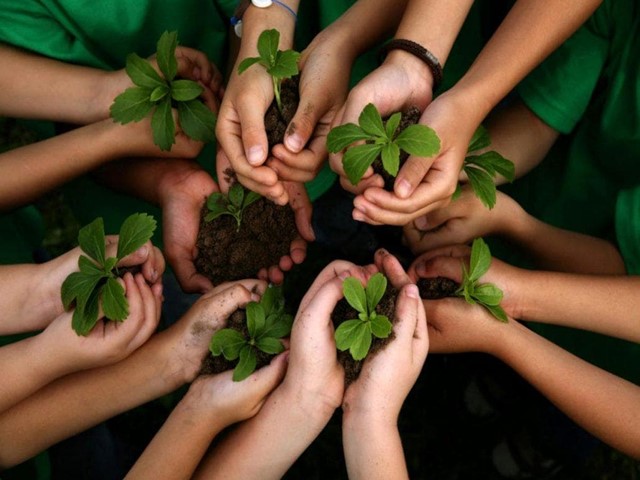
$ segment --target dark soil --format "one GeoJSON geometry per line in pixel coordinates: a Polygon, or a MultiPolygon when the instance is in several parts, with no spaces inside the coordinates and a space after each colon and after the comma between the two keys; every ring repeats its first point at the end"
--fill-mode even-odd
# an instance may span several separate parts
{"type": "MultiPolygon", "coordinates": [[[[338,360],[345,370],[345,385],[349,385],[358,378],[365,360],[356,361],[352,357],[348,350],[344,351],[338,351],[338,360]]],[[[395,306],[398,290],[391,286],[388,286],[387,290],[376,308],[377,313],[386,316],[393,324],[394,320],[395,306]]],[[[358,312],[349,305],[346,299],[342,299],[337,304],[331,316],[335,329],[344,321],[358,318],[358,312]]],[[[395,338],[393,331],[387,338],[381,339],[373,336],[371,346],[367,358],[382,350],[391,341],[395,338]]]]}
{"type": "MultiPolygon", "coordinates": [[[[229,361],[222,355],[214,356],[209,353],[204,359],[202,365],[200,375],[207,375],[220,373],[234,368],[239,360],[229,361]]],[[[240,331],[247,339],[249,335],[246,319],[246,311],[242,309],[238,309],[228,318],[227,328],[231,328],[240,331]]],[[[256,370],[269,364],[273,355],[270,355],[256,348],[257,359],[256,370]]]]}
{"type": "Polygon", "coordinates": [[[298,89],[299,81],[299,75],[292,78],[283,80],[281,87],[281,100],[283,107],[283,112],[281,114],[274,99],[264,117],[269,147],[270,149],[275,145],[283,143],[284,136],[288,125],[294,116],[299,104],[299,93],[298,89]]]}
{"type": "MultiPolygon", "coordinates": [[[[421,115],[420,111],[416,106],[412,106],[401,113],[401,119],[397,131],[398,134],[409,126],[418,123],[421,115]]],[[[380,156],[373,162],[372,167],[375,173],[380,174],[383,178],[385,183],[384,188],[391,192],[396,178],[384,170],[380,156]]],[[[401,150],[399,161],[400,159],[400,169],[405,162],[409,158],[409,154],[401,150]]]]}
{"type": "Polygon", "coordinates": [[[458,283],[450,279],[443,277],[438,277],[434,278],[422,278],[418,280],[416,284],[419,290],[420,297],[423,299],[434,300],[455,296],[455,292],[459,286],[458,283]]]}
{"type": "Polygon", "coordinates": [[[222,215],[210,222],[203,221],[208,209],[204,205],[201,215],[201,222],[197,242],[198,255],[195,260],[196,269],[212,281],[214,285],[227,281],[249,278],[255,278],[259,270],[278,264],[281,257],[289,253],[291,243],[298,235],[293,210],[288,206],[278,206],[263,197],[246,208],[244,212],[241,226],[238,230],[235,218],[229,215],[222,215]]]}

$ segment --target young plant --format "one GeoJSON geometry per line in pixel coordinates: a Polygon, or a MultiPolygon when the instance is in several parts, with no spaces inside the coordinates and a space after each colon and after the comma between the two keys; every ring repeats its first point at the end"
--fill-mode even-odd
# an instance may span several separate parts
{"type": "Polygon", "coordinates": [[[349,277],[343,281],[343,293],[346,300],[358,313],[358,319],[346,320],[339,325],[335,332],[335,339],[338,350],[344,351],[348,349],[354,360],[361,360],[365,358],[370,348],[373,336],[380,338],[387,338],[391,332],[392,324],[386,316],[377,314],[376,307],[386,291],[387,283],[386,277],[380,273],[376,273],[369,280],[365,289],[357,278],[349,277]]]}
{"type": "Polygon", "coordinates": [[[282,51],[278,49],[280,36],[279,30],[273,29],[263,31],[258,38],[257,47],[259,56],[246,58],[238,65],[238,73],[241,74],[251,66],[257,63],[263,66],[272,78],[272,81],[276,103],[279,111],[282,115],[283,110],[280,93],[281,89],[281,84],[284,79],[292,77],[299,73],[298,64],[300,53],[293,50],[288,50],[282,51]]]}
{"type": "Polygon", "coordinates": [[[119,273],[116,264],[122,259],[135,251],[150,239],[156,227],[156,222],[153,217],[144,213],[136,213],[127,218],[123,223],[120,230],[116,257],[106,258],[105,237],[103,219],[99,218],[79,230],[78,241],[82,251],[89,256],[81,255],[78,262],[80,271],[71,273],[62,284],[61,293],[62,302],[66,311],[75,303],[72,321],[72,327],[78,335],[87,336],[98,321],[99,305],[101,301],[104,315],[107,319],[120,322],[127,318],[129,311],[129,306],[124,289],[117,280],[119,273]]]}
{"type": "MultiPolygon", "coordinates": [[[[470,184],[476,195],[482,202],[486,206],[491,210],[496,202],[496,187],[493,179],[497,173],[503,176],[511,183],[515,177],[515,168],[513,162],[504,158],[497,151],[488,151],[478,155],[467,155],[464,161],[463,170],[467,176],[470,184]]],[[[492,143],[486,129],[481,124],[474,134],[470,142],[468,149],[468,154],[487,147],[492,143]]],[[[454,194],[453,199],[457,198],[460,193],[459,186],[454,194]]]]}
{"type": "Polygon", "coordinates": [[[464,263],[462,264],[463,280],[460,286],[455,293],[457,296],[464,297],[467,302],[471,304],[479,304],[486,308],[494,317],[503,322],[508,322],[508,317],[500,305],[504,293],[496,286],[490,283],[479,284],[478,279],[487,272],[491,263],[491,254],[489,248],[482,238],[478,238],[473,241],[469,268],[468,272],[464,263]]]}
{"type": "Polygon", "coordinates": [[[237,224],[237,230],[239,230],[241,225],[242,217],[244,210],[250,205],[261,198],[259,194],[249,190],[245,190],[243,186],[239,183],[234,183],[230,188],[227,195],[217,192],[212,193],[207,200],[207,207],[209,211],[204,220],[208,222],[222,215],[229,215],[235,217],[237,224]]]}
{"type": "Polygon", "coordinates": [[[238,330],[227,328],[220,330],[213,335],[210,344],[210,351],[213,356],[223,355],[226,360],[230,361],[239,360],[234,369],[233,376],[233,381],[241,381],[248,377],[256,368],[258,350],[270,355],[275,355],[285,350],[281,340],[290,334],[293,320],[292,316],[284,312],[284,301],[281,288],[270,286],[265,292],[259,303],[249,302],[246,308],[246,317],[248,333],[248,337],[238,330]]]}
{"type": "Polygon", "coordinates": [[[400,153],[401,149],[411,155],[423,157],[430,157],[437,154],[440,149],[440,141],[434,130],[427,126],[417,124],[409,126],[400,132],[397,132],[401,117],[401,113],[394,113],[385,123],[374,104],[368,104],[359,116],[358,125],[350,123],[333,128],[329,133],[327,139],[327,147],[329,152],[336,153],[348,147],[355,142],[364,141],[365,143],[347,149],[343,157],[343,167],[350,181],[354,186],[358,183],[369,166],[379,157],[385,170],[391,175],[395,177],[399,171],[400,153]]]}
{"type": "Polygon", "coordinates": [[[215,116],[198,97],[202,94],[204,89],[195,81],[184,79],[176,79],[178,66],[175,52],[177,45],[177,32],[168,32],[164,31],[157,44],[156,60],[162,76],[154,68],[151,63],[134,53],[127,55],[125,70],[135,86],[127,89],[116,97],[110,109],[112,118],[119,123],[126,124],[133,121],[140,121],[152,112],[151,125],[155,144],[162,150],[169,151],[175,142],[175,125],[172,108],[177,109],[180,126],[186,135],[197,141],[208,142],[215,139],[215,116]]]}

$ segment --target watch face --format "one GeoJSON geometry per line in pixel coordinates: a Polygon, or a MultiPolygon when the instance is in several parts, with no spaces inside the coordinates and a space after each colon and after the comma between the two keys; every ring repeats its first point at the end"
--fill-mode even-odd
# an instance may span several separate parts
{"type": "Polygon", "coordinates": [[[261,8],[265,8],[271,6],[273,2],[271,1],[273,0],[251,0],[252,4],[257,7],[261,8]]]}

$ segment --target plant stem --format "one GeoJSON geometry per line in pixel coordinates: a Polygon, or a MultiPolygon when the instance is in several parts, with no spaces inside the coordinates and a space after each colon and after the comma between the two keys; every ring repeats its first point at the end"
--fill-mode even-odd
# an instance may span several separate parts
{"type": "Polygon", "coordinates": [[[272,77],[275,98],[278,109],[282,117],[283,111],[282,104],[280,96],[280,80],[275,77],[272,77]]]}

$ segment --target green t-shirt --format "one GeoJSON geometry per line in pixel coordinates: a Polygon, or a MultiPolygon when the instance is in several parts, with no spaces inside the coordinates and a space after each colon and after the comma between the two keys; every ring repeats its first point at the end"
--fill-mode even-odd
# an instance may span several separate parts
{"type": "Polygon", "coordinates": [[[640,275],[640,187],[624,190],[619,194],[616,205],[615,221],[616,229],[616,236],[619,248],[625,263],[627,273],[631,275],[640,275]]]}
{"type": "MultiPolygon", "coordinates": [[[[615,241],[614,214],[619,191],[640,184],[640,4],[632,0],[607,0],[579,30],[521,83],[518,91],[525,104],[546,123],[564,134],[542,164],[529,174],[505,189],[533,215],[551,224],[615,241]]],[[[533,325],[534,329],[553,341],[596,364],[640,384],[640,346],[592,334],[546,325],[533,325]]],[[[627,219],[618,219],[618,226],[638,215],[626,209],[627,219]]]]}

